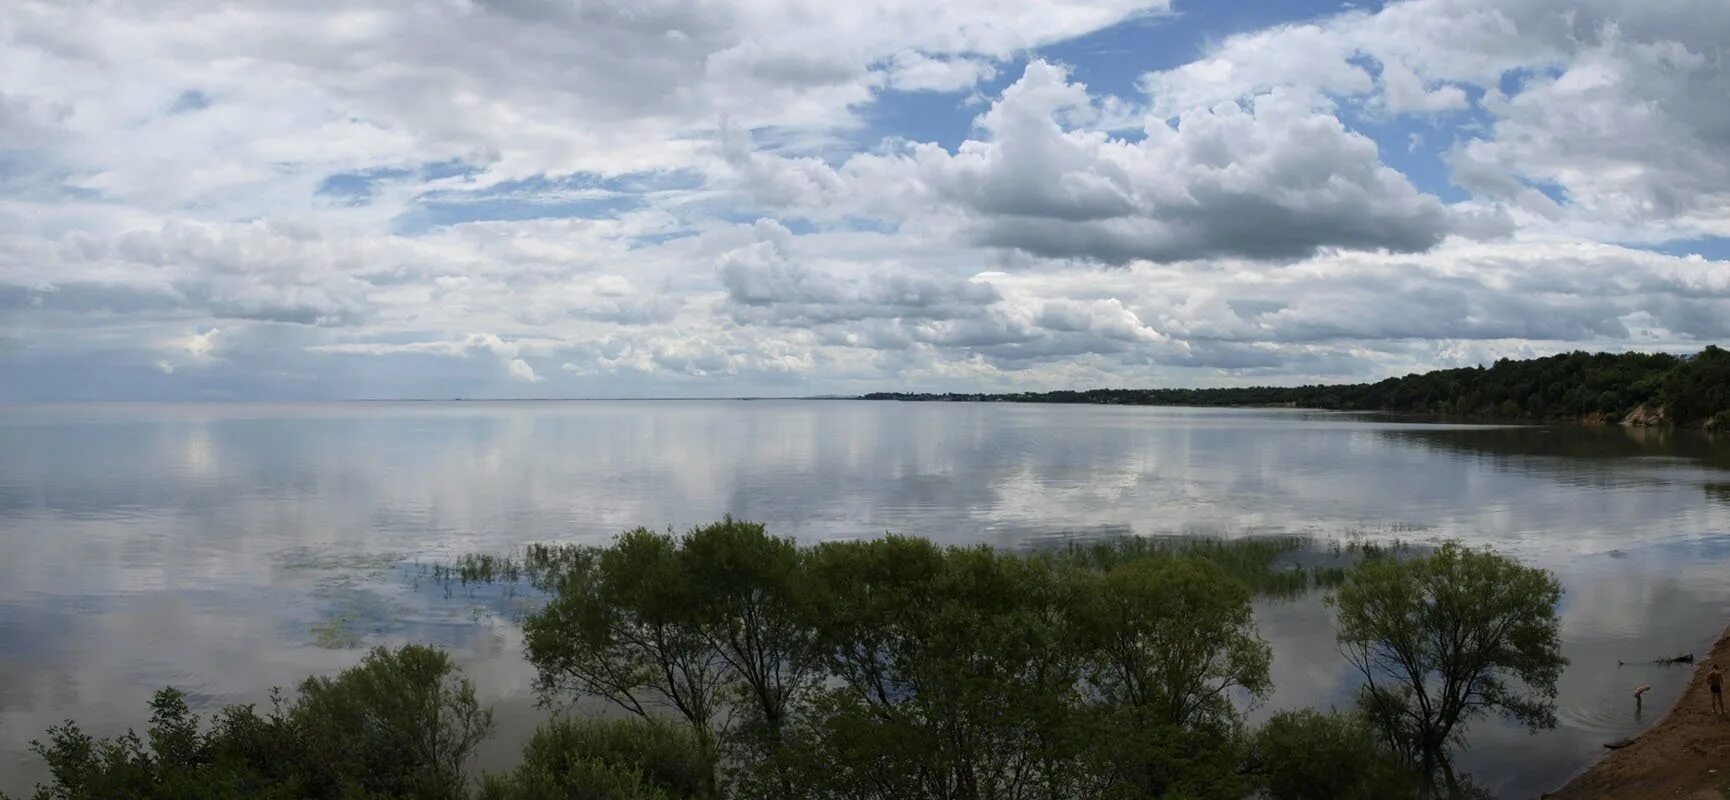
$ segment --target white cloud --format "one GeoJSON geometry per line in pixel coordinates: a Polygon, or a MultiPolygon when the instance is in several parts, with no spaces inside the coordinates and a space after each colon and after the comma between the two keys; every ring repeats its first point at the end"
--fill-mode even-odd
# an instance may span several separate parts
{"type": "Polygon", "coordinates": [[[916,51],[905,50],[892,57],[887,66],[888,87],[903,91],[929,91],[952,92],[969,88],[984,80],[992,79],[998,73],[995,64],[989,59],[973,57],[934,58],[916,51]]]}
{"type": "Polygon", "coordinates": [[[1438,199],[1418,192],[1401,174],[1382,164],[1374,141],[1348,130],[1335,116],[1315,111],[1304,97],[1280,90],[1259,96],[1246,108],[1233,101],[1185,112],[1172,122],[1150,117],[1138,142],[1063,123],[1092,121],[1099,113],[1092,97],[1059,66],[1036,59],[978,121],[987,138],[964,142],[952,152],[934,144],[918,144],[901,153],[855,155],[836,172],[811,161],[734,153],[729,162],[743,165],[744,179],[767,187],[757,197],[834,214],[837,197],[846,197],[866,212],[914,223],[945,213],[960,235],[986,245],[1015,248],[1041,256],[1086,258],[1115,264],[1138,259],[1176,261],[1231,255],[1297,259],[1327,247],[1415,251],[1431,247],[1455,227],[1448,210],[1438,199]],[[791,185],[814,188],[809,191],[784,191],[791,185]]]}
{"type": "Polygon", "coordinates": [[[1623,247],[1730,234],[1730,107],[1703,99],[1730,96],[1723,1],[1412,0],[1198,42],[1199,59],[1146,74],[1122,97],[1088,90],[1123,77],[1092,53],[1065,67],[1038,48],[1169,9],[1163,0],[960,2],[562,4],[523,0],[338,8],[322,3],[72,4],[18,0],[0,18],[0,353],[5,396],[83,396],[96,370],[114,390],[181,396],[399,396],[570,395],[812,393],[908,386],[1023,387],[1352,378],[1574,347],[1689,349],[1730,334],[1725,263],[1623,247]]]}
{"type": "Polygon", "coordinates": [[[721,254],[717,270],[735,320],[782,325],[806,325],[875,319],[941,319],[971,316],[999,298],[989,283],[927,271],[882,265],[865,272],[851,265],[829,270],[809,267],[794,254],[793,234],[782,224],[764,218],[753,225],[754,242],[721,254]]]}
{"type": "Polygon", "coordinates": [[[216,347],[215,340],[221,329],[213,328],[193,335],[178,344],[189,358],[199,361],[206,361],[213,357],[216,347]]]}
{"type": "Polygon", "coordinates": [[[507,365],[507,372],[513,380],[528,383],[539,383],[542,379],[528,363],[522,359],[516,358],[509,361],[507,365]]]}
{"type": "Polygon", "coordinates": [[[0,24],[0,120],[8,131],[29,129],[58,143],[53,158],[81,187],[124,202],[164,210],[192,205],[287,214],[329,173],[379,167],[401,167],[457,159],[485,168],[480,182],[584,170],[609,174],[687,165],[694,135],[726,115],[745,127],[848,128],[858,123],[853,110],[885,83],[911,88],[957,89],[990,72],[989,61],[1166,7],[1165,0],[1035,0],[1005,14],[979,1],[935,4],[894,0],[839,5],[811,0],[773,5],[669,0],[645,4],[555,4],[529,0],[384,6],[349,10],[296,2],[69,5],[48,0],[19,0],[0,24]],[[190,90],[203,100],[190,108],[182,100],[190,90]]]}
{"type": "Polygon", "coordinates": [[[1490,127],[1481,134],[1463,130],[1451,160],[1456,181],[1482,196],[1509,201],[1527,225],[1568,235],[1651,242],[1728,232],[1730,161],[1720,156],[1730,139],[1730,112],[1705,98],[1730,96],[1730,62],[1724,58],[1724,41],[1730,41],[1730,14],[1715,0],[1589,0],[1560,4],[1543,0],[1404,0],[1374,12],[1358,11],[1303,25],[1280,27],[1226,38],[1205,59],[1143,77],[1157,114],[1168,114],[1226,99],[1244,98],[1282,88],[1335,96],[1390,114],[1456,111],[1469,107],[1468,85],[1481,92],[1490,127]],[[1548,186],[1565,198],[1559,204],[1539,190],[1548,186]],[[1518,87],[1505,93],[1506,78],[1518,87]]]}

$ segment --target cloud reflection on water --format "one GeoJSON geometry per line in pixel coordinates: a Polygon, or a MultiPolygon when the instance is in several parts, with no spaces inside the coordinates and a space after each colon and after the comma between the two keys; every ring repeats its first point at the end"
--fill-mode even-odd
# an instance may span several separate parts
{"type": "MultiPolygon", "coordinates": [[[[1617,659],[1696,648],[1718,632],[1730,590],[1719,574],[1730,557],[1730,505],[1710,487],[1730,485],[1730,455],[1699,438],[1637,431],[1429,426],[1308,412],[959,404],[665,401],[655,402],[19,407],[0,412],[0,683],[0,776],[0,790],[28,789],[23,744],[67,716],[103,733],[142,722],[148,693],[169,682],[216,702],[260,701],[269,687],[352,664],[358,652],[317,647],[316,627],[341,619],[357,645],[417,639],[457,647],[484,693],[504,705],[506,729],[524,733],[534,722],[516,629],[484,601],[415,587],[411,565],[468,552],[506,552],[530,541],[601,541],[634,525],[682,528],[733,512],[809,542],[898,532],[1009,547],[1070,535],[1304,533],[1330,538],[1352,530],[1491,545],[1563,577],[1563,633],[1574,664],[1562,681],[1563,729],[1535,737],[1484,725],[1464,763],[1503,793],[1535,793],[1580,767],[1610,733],[1638,724],[1616,704],[1634,672],[1613,667],[1617,659]]],[[[1258,715],[1289,706],[1349,702],[1351,684],[1319,597],[1263,602],[1257,616],[1276,649],[1276,691],[1258,715]]],[[[1664,708],[1685,672],[1654,672],[1647,708],[1664,708]]]]}

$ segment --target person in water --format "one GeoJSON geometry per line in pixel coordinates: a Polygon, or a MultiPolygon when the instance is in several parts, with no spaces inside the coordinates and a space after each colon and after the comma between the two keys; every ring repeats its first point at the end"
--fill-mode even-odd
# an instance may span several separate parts
{"type": "Polygon", "coordinates": [[[1706,677],[1707,684],[1711,694],[1711,700],[1713,711],[1721,715],[1725,713],[1722,695],[1722,686],[1723,678],[1717,664],[1712,663],[1706,677]]]}

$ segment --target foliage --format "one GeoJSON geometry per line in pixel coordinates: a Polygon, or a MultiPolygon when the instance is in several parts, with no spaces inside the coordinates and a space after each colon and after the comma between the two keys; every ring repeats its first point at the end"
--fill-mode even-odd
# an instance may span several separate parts
{"type": "Polygon", "coordinates": [[[720,522],[694,529],[681,541],[680,556],[685,566],[684,573],[701,602],[692,621],[710,647],[719,655],[733,678],[747,725],[760,726],[760,733],[772,740],[778,738],[796,696],[811,686],[817,676],[818,646],[816,633],[808,623],[810,592],[805,584],[804,555],[792,540],[767,536],[763,525],[726,518],[720,522]]]}
{"type": "MultiPolygon", "coordinates": [[[[167,688],[153,696],[151,726],[145,738],[132,732],[110,739],[94,739],[71,722],[49,729],[47,742],[34,741],[31,748],[49,765],[51,784],[37,787],[36,800],[89,800],[199,797],[203,798],[292,797],[245,758],[250,733],[258,731],[250,708],[243,707],[225,715],[226,720],[242,721],[234,731],[243,735],[231,738],[220,724],[206,736],[198,734],[198,720],[188,709],[183,693],[167,688]]],[[[280,731],[280,717],[271,721],[280,731]]]]}
{"type": "Polygon", "coordinates": [[[1730,413],[1730,353],[1716,347],[1709,347],[1697,355],[1685,361],[1665,375],[1657,399],[1671,418],[1684,423],[1723,417],[1730,413]]]}
{"type": "Polygon", "coordinates": [[[711,732],[728,676],[726,662],[705,636],[696,618],[703,599],[698,595],[676,538],[640,528],[622,535],[614,545],[588,558],[573,559],[568,570],[557,578],[552,601],[524,621],[527,658],[538,670],[537,687],[546,698],[563,693],[600,697],[642,718],[670,709],[704,738],[711,732]]]}
{"type": "Polygon", "coordinates": [[[312,678],[262,716],[249,706],[223,708],[205,728],[173,689],[158,694],[148,733],[96,740],[67,722],[36,747],[54,775],[39,800],[226,798],[693,800],[891,800],[1130,800],[1170,798],[1237,800],[1261,790],[1273,798],[1410,796],[1438,768],[1452,791],[1462,787],[1447,764],[1448,748],[1477,714],[1504,713],[1535,726],[1549,722],[1560,660],[1555,644],[1554,579],[1492,554],[1451,546],[1410,558],[1402,546],[1343,545],[1318,567],[1301,539],[1118,541],[1017,553],[895,536],[802,548],[754,524],[728,518],[680,535],[637,529],[604,546],[534,547],[523,560],[468,558],[441,579],[532,581],[545,602],[525,619],[526,647],[544,703],[600,698],[629,713],[623,720],[555,720],[538,730],[515,769],[470,783],[462,768],[492,723],[446,653],[425,647],[379,650],[334,679],[312,678]],[[1240,710],[1270,690],[1270,652],[1252,622],[1251,595],[1334,582],[1341,644],[1366,681],[1359,715],[1281,714],[1259,733],[1246,732],[1240,710]]]}
{"type": "Polygon", "coordinates": [[[1360,715],[1303,711],[1277,713],[1254,737],[1252,762],[1261,776],[1265,793],[1270,800],[1401,800],[1415,797],[1418,784],[1416,777],[1377,736],[1368,721],[1360,715]]]}
{"type": "Polygon", "coordinates": [[[1287,557],[1315,545],[1311,540],[1296,536],[1235,538],[1230,540],[1207,537],[1124,537],[1084,543],[1066,542],[1062,557],[1089,570],[1104,571],[1123,564],[1156,557],[1187,556],[1209,562],[1234,580],[1260,593],[1274,595],[1292,595],[1310,589],[1312,574],[1284,561],[1287,557]]]}
{"type": "Polygon", "coordinates": [[[1060,615],[1065,593],[1064,574],[1047,562],[979,548],[940,549],[923,540],[891,537],[874,541],[823,545],[812,557],[813,582],[827,589],[816,605],[820,640],[831,684],[811,705],[809,730],[832,737],[817,747],[851,764],[870,765],[854,786],[832,786],[821,769],[806,782],[800,796],[843,796],[964,798],[1033,796],[1061,783],[1074,743],[1065,739],[1078,703],[1079,655],[1065,645],[1060,615]]]}
{"type": "Polygon", "coordinates": [[[51,783],[36,790],[36,800],[142,800],[254,798],[401,798],[441,800],[466,796],[465,760],[491,728],[491,713],[479,707],[470,685],[443,651],[411,644],[396,650],[375,649],[357,666],[332,679],[312,678],[302,684],[294,704],[277,700],[271,713],[262,717],[250,705],[228,706],[217,713],[208,730],[202,731],[183,694],[173,689],[160,690],[152,701],[152,720],[145,738],[130,732],[111,739],[94,739],[70,721],[49,730],[49,740],[31,745],[50,767],[51,783]]]}
{"type": "Polygon", "coordinates": [[[395,650],[375,649],[358,665],[335,678],[311,677],[299,686],[299,700],[289,713],[307,763],[304,790],[322,796],[337,796],[359,789],[369,794],[392,797],[454,798],[463,796],[466,780],[463,763],[491,730],[493,716],[477,702],[472,684],[461,676],[447,653],[428,646],[408,645],[395,650]]]}
{"type": "Polygon", "coordinates": [[[876,393],[863,396],[867,399],[978,401],[1196,406],[1277,406],[1504,419],[1576,419],[1595,417],[1617,422],[1639,407],[1663,408],[1668,418],[1680,424],[1699,424],[1730,410],[1730,353],[1710,345],[1701,352],[1684,358],[1667,354],[1577,352],[1526,360],[1501,359],[1488,367],[1469,367],[1414,374],[1367,384],[1201,389],[1112,389],[1001,394],[942,394],[876,393]]]}
{"type": "Polygon", "coordinates": [[[1258,697],[1268,691],[1271,650],[1257,635],[1251,615],[1249,590],[1214,564],[1196,559],[1152,558],[1122,564],[1099,576],[1082,577],[1069,626],[1082,650],[1095,654],[1084,671],[1091,696],[1106,704],[1138,709],[1146,720],[1184,728],[1231,718],[1230,690],[1240,689],[1258,697]]]}
{"type": "Polygon", "coordinates": [[[1083,685],[1096,730],[1088,732],[1105,757],[1099,768],[1107,797],[1242,796],[1245,789],[1237,770],[1239,735],[1231,691],[1258,698],[1269,689],[1270,649],[1258,636],[1251,615],[1249,589],[1215,563],[1192,557],[1152,556],[1119,564],[1105,573],[1077,575],[1067,626],[1075,649],[1089,655],[1082,667],[1083,685]]]}
{"type": "Polygon", "coordinates": [[[1348,659],[1363,676],[1360,706],[1391,746],[1426,775],[1438,772],[1454,788],[1448,753],[1472,718],[1496,712],[1534,729],[1553,726],[1556,683],[1566,662],[1560,652],[1556,608],[1562,588],[1550,574],[1488,551],[1472,550],[1450,542],[1429,555],[1403,560],[1384,559],[1361,562],[1330,599],[1337,611],[1338,639],[1348,659]]]}
{"type": "Polygon", "coordinates": [[[573,800],[707,800],[718,797],[714,779],[713,755],[690,731],[659,722],[637,719],[606,721],[558,719],[541,727],[526,746],[520,766],[510,774],[487,777],[479,794],[480,800],[540,800],[545,797],[573,800]]]}
{"type": "MultiPolygon", "coordinates": [[[[1014,554],[984,548],[943,548],[921,539],[894,536],[801,549],[754,524],[728,519],[678,536],[633,530],[586,558],[569,558],[546,607],[527,618],[528,648],[546,701],[597,696],[643,718],[670,710],[721,754],[722,779],[737,796],[821,798],[1127,797],[1178,791],[1189,797],[1238,797],[1246,788],[1238,769],[1242,735],[1233,697],[1252,698],[1267,688],[1268,653],[1250,621],[1250,589],[1217,564],[1238,549],[1218,542],[1196,547],[1215,557],[1118,545],[1055,553],[1014,554]],[[690,713],[695,688],[706,689],[704,714],[690,713]]],[[[1248,564],[1292,545],[1257,543],[1248,564]]]]}

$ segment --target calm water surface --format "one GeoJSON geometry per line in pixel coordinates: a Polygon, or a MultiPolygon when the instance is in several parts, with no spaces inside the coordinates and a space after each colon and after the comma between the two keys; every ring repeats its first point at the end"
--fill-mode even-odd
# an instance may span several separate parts
{"type": "MultiPolygon", "coordinates": [[[[516,624],[492,602],[419,579],[419,566],[467,552],[506,552],[532,541],[601,541],[634,525],[682,528],[733,513],[810,542],[897,532],[1012,547],[1061,536],[1289,533],[1489,544],[1563,579],[1562,635],[1572,664],[1561,682],[1560,727],[1534,736],[1492,723],[1474,727],[1463,765],[1503,797],[1531,797],[1567,778],[1611,741],[1640,730],[1678,696],[1686,670],[1616,663],[1700,651],[1724,628],[1730,590],[1730,451],[1697,437],[1642,431],[1407,424],[1308,412],[1019,405],[764,401],[0,407],[0,790],[21,793],[42,776],[26,742],[68,716],[103,734],[143,723],[151,691],[172,683],[204,705],[261,700],[270,687],[351,665],[368,645],[422,640],[454,648],[501,719],[490,757],[502,765],[536,720],[516,624]],[[1636,716],[1630,691],[1650,682],[1645,718],[1636,716]]],[[[1319,596],[1259,604],[1261,632],[1275,646],[1275,692],[1251,717],[1295,706],[1348,704],[1353,685],[1319,596]]]]}

